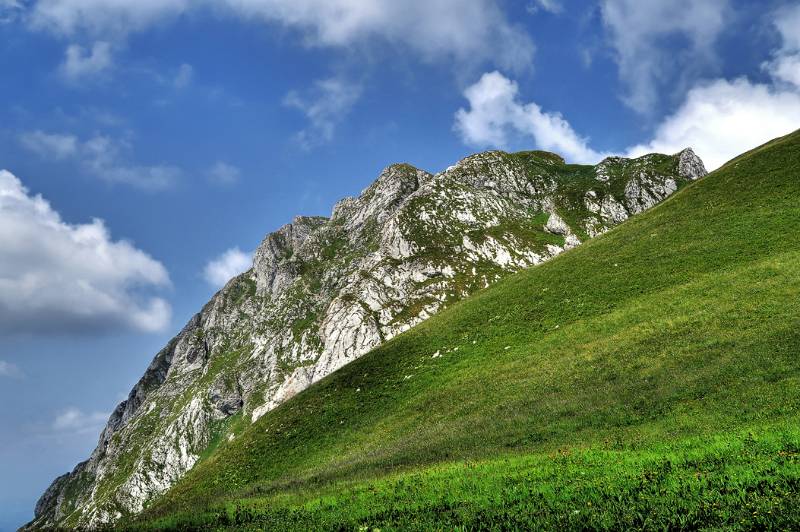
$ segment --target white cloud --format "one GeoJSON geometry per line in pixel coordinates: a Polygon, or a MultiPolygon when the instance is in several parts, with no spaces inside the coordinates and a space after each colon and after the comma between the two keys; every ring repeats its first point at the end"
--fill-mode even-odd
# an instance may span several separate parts
{"type": "Polygon", "coordinates": [[[223,185],[228,185],[235,184],[239,180],[241,172],[237,167],[221,161],[217,161],[211,168],[208,173],[209,179],[212,183],[223,185]]]}
{"type": "Polygon", "coordinates": [[[359,84],[353,83],[341,78],[329,78],[315,82],[314,87],[303,96],[294,90],[287,94],[284,100],[286,106],[298,109],[304,113],[310,124],[308,128],[299,132],[296,136],[296,140],[304,147],[309,148],[314,145],[331,141],[334,135],[336,127],[350,111],[361,96],[362,88],[359,84]]]}
{"type": "Polygon", "coordinates": [[[90,49],[74,44],[67,47],[64,61],[60,67],[60,73],[66,80],[72,83],[77,83],[85,79],[95,77],[108,70],[113,66],[112,49],[110,42],[99,41],[94,43],[90,49]]]}
{"type": "MultiPolygon", "coordinates": [[[[691,146],[710,170],[716,169],[730,159],[769,140],[800,128],[800,91],[797,87],[760,84],[741,78],[731,81],[722,79],[696,86],[690,90],[681,106],[673,113],[663,119],[650,140],[622,150],[621,155],[632,157],[654,152],[671,154],[691,146]]],[[[455,116],[455,129],[466,143],[478,147],[507,148],[514,136],[531,139],[537,147],[557,152],[572,162],[596,162],[607,155],[591,148],[587,140],[576,133],[565,119],[556,113],[544,113],[536,103],[519,102],[517,84],[497,72],[484,74],[478,82],[466,89],[465,96],[470,104],[470,109],[460,109],[455,116]]]]}
{"type": "Polygon", "coordinates": [[[652,140],[629,149],[631,156],[651,152],[672,153],[690,145],[702,159],[708,169],[715,169],[728,160],[773,138],[787,134],[800,127],[800,93],[789,90],[782,90],[768,85],[752,83],[746,79],[742,78],[733,81],[719,80],[693,88],[688,94],[685,101],[677,111],[665,119],[657,129],[652,140]]]}
{"type": "Polygon", "coordinates": [[[782,54],[769,64],[768,68],[775,78],[794,85],[800,88],[800,54],[782,54]]]}
{"type": "Polygon", "coordinates": [[[182,89],[190,85],[193,79],[194,75],[194,70],[192,66],[188,64],[184,63],[180,65],[173,81],[173,85],[178,89],[182,89]]]}
{"type": "Polygon", "coordinates": [[[728,160],[771,139],[790,133],[800,127],[800,6],[782,9],[773,14],[773,24],[781,39],[781,45],[773,54],[773,60],[763,66],[775,83],[755,83],[745,78],[730,80],[720,79],[697,85],[690,90],[681,106],[658,126],[652,140],[628,150],[634,155],[650,151],[670,152],[691,145],[710,169],[715,169],[728,160]]]}
{"type": "Polygon", "coordinates": [[[217,13],[279,25],[299,31],[308,45],[346,48],[381,41],[414,52],[426,60],[454,60],[464,63],[489,62],[506,69],[522,70],[529,67],[535,50],[530,37],[521,29],[510,22],[494,0],[403,0],[242,0],[197,0],[139,0],[135,2],[116,0],[40,0],[34,7],[31,19],[33,26],[68,36],[83,34],[106,39],[124,38],[129,34],[172,19],[191,10],[203,8],[217,13]]]}
{"type": "Polygon", "coordinates": [[[659,88],[666,82],[671,82],[674,91],[675,83],[671,78],[678,77],[678,85],[690,83],[697,70],[715,62],[714,45],[721,32],[725,29],[730,0],[602,0],[602,16],[609,35],[611,45],[615,51],[621,79],[627,87],[626,104],[639,113],[651,113],[658,104],[659,88]],[[664,46],[665,42],[676,37],[687,40],[687,45],[681,49],[664,46]]]}
{"type": "Polygon", "coordinates": [[[252,253],[246,253],[236,247],[226,251],[221,255],[207,264],[204,270],[204,277],[208,283],[215,287],[222,287],[234,277],[248,270],[252,267],[252,253]]]}
{"type": "Polygon", "coordinates": [[[36,153],[42,157],[55,159],[59,160],[74,156],[78,151],[78,139],[73,135],[46,133],[40,130],[36,130],[22,134],[20,140],[24,147],[36,153]]]}
{"type": "Polygon", "coordinates": [[[20,137],[21,145],[42,157],[57,160],[72,158],[78,161],[84,169],[99,178],[111,183],[126,184],[146,190],[161,190],[174,184],[179,178],[182,172],[179,168],[169,165],[143,165],[129,164],[127,160],[132,149],[131,143],[124,139],[116,139],[103,135],[97,135],[84,141],[71,134],[49,133],[38,130],[24,133],[20,137]]]}
{"type": "Polygon", "coordinates": [[[0,360],[0,377],[7,377],[16,378],[22,376],[22,374],[18,367],[14,364],[6,361],[0,360]]]}
{"type": "Polygon", "coordinates": [[[520,103],[518,85],[498,72],[483,74],[479,81],[465,90],[464,95],[469,102],[470,109],[459,109],[455,116],[455,129],[467,144],[478,147],[493,147],[506,148],[515,136],[531,136],[539,148],[556,152],[573,162],[598,162],[604,155],[590,148],[586,139],[577,135],[570,125],[560,114],[544,112],[536,103],[520,103]]]}
{"type": "Polygon", "coordinates": [[[52,429],[57,432],[62,433],[67,432],[75,434],[99,433],[105,425],[111,413],[97,412],[86,413],[74,407],[70,407],[58,414],[52,424],[52,429]]]}
{"type": "Polygon", "coordinates": [[[164,299],[148,294],[152,289],[170,286],[169,276],[163,265],[126,241],[113,241],[102,220],[96,219],[86,224],[67,224],[42,196],[33,196],[12,173],[2,170],[0,174],[0,330],[10,333],[19,332],[50,333],[106,330],[112,328],[130,328],[145,331],[158,331],[169,325],[171,308],[164,299]]]}

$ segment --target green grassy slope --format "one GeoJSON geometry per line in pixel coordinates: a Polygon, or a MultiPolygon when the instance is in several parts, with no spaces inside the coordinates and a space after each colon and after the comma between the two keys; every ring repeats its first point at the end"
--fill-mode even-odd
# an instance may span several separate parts
{"type": "Polygon", "coordinates": [[[240,431],[234,441],[224,442],[142,516],[135,526],[181,526],[329,528],[372,525],[384,528],[556,526],[603,527],[800,525],[800,428],[800,134],[795,133],[739,158],[646,213],[548,263],[517,274],[456,305],[347,366],[240,431]]]}

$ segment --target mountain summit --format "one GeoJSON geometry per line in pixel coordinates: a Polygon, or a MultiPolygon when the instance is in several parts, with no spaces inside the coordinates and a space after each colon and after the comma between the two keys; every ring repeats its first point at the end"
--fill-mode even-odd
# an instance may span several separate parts
{"type": "Polygon", "coordinates": [[[439,311],[514,272],[543,262],[652,207],[706,173],[701,159],[688,149],[674,155],[651,154],[635,159],[609,158],[594,166],[566,164],[559,155],[539,151],[512,153],[493,151],[474,155],[435,175],[406,164],[391,165],[357,197],[337,202],[331,217],[296,217],[293,222],[268,235],[256,250],[252,269],[229,281],[156,356],[139,382],[113,413],[92,455],[68,474],[56,479],[38,502],[32,527],[103,525],[137,513],[172,486],[198,462],[237,438],[251,423],[301,391],[384,342],[417,325],[439,311]]]}

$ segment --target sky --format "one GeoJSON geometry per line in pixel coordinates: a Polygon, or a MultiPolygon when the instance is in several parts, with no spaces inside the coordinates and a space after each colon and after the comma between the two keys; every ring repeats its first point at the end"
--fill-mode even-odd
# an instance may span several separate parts
{"type": "Polygon", "coordinates": [[[441,171],[468,154],[485,149],[544,149],[560,153],[571,163],[595,163],[609,155],[636,156],[653,151],[673,153],[691,145],[711,170],[743,151],[800,127],[800,2],[784,0],[468,0],[0,0],[0,428],[0,530],[12,530],[31,518],[36,500],[54,478],[88,457],[110,412],[140,377],[152,357],[228,279],[247,268],[262,237],[299,215],[329,215],[335,201],[360,192],[390,163],[407,162],[431,172],[441,171]]]}

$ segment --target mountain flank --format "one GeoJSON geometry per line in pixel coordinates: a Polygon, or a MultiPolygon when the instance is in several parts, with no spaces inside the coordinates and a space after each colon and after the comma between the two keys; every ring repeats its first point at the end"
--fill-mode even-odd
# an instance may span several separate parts
{"type": "MultiPolygon", "coordinates": [[[[511,274],[546,261],[647,210],[706,173],[700,160],[689,148],[675,155],[652,154],[636,159],[608,158],[596,166],[566,164],[560,156],[545,152],[488,152],[474,155],[435,175],[406,164],[390,165],[361,195],[337,202],[331,217],[300,217],[266,237],[255,253],[252,269],[230,281],[155,357],[130,396],[115,409],[93,454],[70,473],[58,478],[40,499],[31,528],[50,526],[96,527],[132,517],[173,486],[199,462],[210,460],[262,417],[303,390],[380,345],[511,274]]],[[[507,319],[500,315],[486,317],[490,321],[507,319]]],[[[417,374],[408,368],[408,380],[417,374]]],[[[553,284],[554,294],[564,288],[553,284]]],[[[332,438],[340,427],[334,423],[332,438]]]]}
{"type": "Polygon", "coordinates": [[[797,529],[800,525],[800,283],[800,133],[794,133],[741,156],[644,213],[546,263],[511,274],[374,349],[247,425],[135,518],[121,521],[121,528],[170,530],[202,527],[221,530],[438,529],[797,529]]]}

